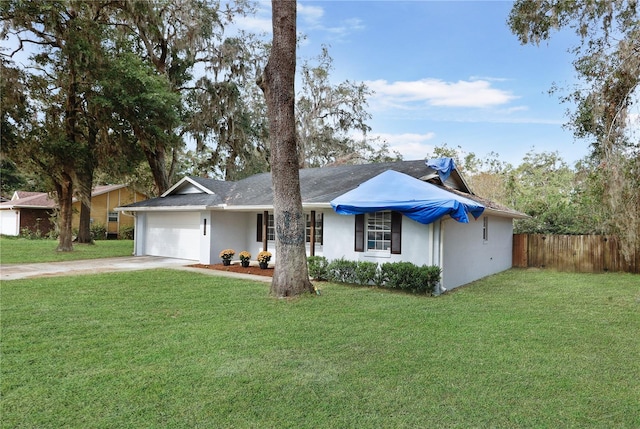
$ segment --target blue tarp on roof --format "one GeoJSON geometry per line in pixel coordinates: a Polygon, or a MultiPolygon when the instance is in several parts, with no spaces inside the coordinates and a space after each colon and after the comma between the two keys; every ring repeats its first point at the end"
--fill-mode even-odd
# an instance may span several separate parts
{"type": "Polygon", "coordinates": [[[452,171],[456,169],[455,164],[453,158],[442,158],[430,159],[424,162],[427,166],[436,170],[439,176],[442,183],[444,183],[450,175],[452,171]]]}
{"type": "Polygon", "coordinates": [[[476,219],[484,212],[484,206],[476,202],[447,191],[434,185],[392,170],[388,170],[364,182],[354,189],[332,200],[331,205],[338,214],[353,215],[388,210],[397,211],[420,223],[429,224],[448,214],[459,222],[465,223],[469,222],[468,212],[476,219]]]}

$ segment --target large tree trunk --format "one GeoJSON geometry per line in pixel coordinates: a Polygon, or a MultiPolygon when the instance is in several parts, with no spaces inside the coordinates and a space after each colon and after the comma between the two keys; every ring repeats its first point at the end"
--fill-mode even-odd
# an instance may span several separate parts
{"type": "Polygon", "coordinates": [[[87,203],[86,196],[82,196],[80,200],[81,205],[79,223],[77,241],[78,243],[87,244],[95,244],[91,236],[91,231],[90,212],[91,210],[90,195],[88,205],[87,203]]]}
{"type": "MultiPolygon", "coordinates": [[[[73,251],[72,239],[72,210],[74,183],[75,174],[73,160],[66,160],[62,163],[60,175],[53,175],[58,199],[59,213],[58,225],[59,229],[59,240],[57,251],[73,251]]],[[[71,57],[68,62],[69,76],[69,86],[67,90],[64,118],[65,136],[68,143],[74,148],[78,147],[78,133],[77,129],[78,113],[81,109],[78,94],[77,70],[75,64],[75,58],[71,57]]]]}
{"type": "Polygon", "coordinates": [[[91,236],[91,195],[93,187],[93,179],[95,166],[94,151],[97,144],[97,129],[93,121],[89,120],[89,129],[87,145],[84,162],[79,162],[78,170],[76,173],[78,185],[78,194],[81,205],[77,240],[78,243],[89,244],[93,244],[94,242],[91,236]]]}
{"type": "Polygon", "coordinates": [[[148,161],[157,189],[159,195],[161,195],[170,188],[169,176],[166,165],[166,152],[165,148],[158,145],[154,150],[148,148],[146,144],[143,144],[143,151],[148,161]]]}
{"type": "Polygon", "coordinates": [[[58,225],[59,229],[59,241],[57,251],[73,251],[72,238],[72,213],[73,191],[73,181],[69,174],[66,173],[62,173],[61,180],[56,181],[55,185],[58,199],[59,213],[58,225]]]}
{"type": "Polygon", "coordinates": [[[302,208],[299,179],[298,160],[294,111],[295,99],[294,85],[296,62],[296,2],[272,0],[273,43],[269,59],[259,83],[265,95],[269,122],[272,182],[274,194],[274,216],[276,232],[276,258],[274,274],[271,285],[271,294],[277,297],[295,296],[307,292],[313,292],[314,288],[309,280],[305,246],[305,221],[302,208]]]}

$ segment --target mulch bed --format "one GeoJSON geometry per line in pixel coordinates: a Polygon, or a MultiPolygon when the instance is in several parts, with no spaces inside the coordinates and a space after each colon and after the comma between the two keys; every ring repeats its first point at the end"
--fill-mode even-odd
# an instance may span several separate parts
{"type": "Polygon", "coordinates": [[[203,264],[196,264],[192,265],[188,265],[191,267],[224,271],[246,274],[258,275],[263,276],[272,277],[274,269],[270,267],[266,269],[262,269],[258,266],[243,267],[239,264],[234,264],[227,266],[220,264],[207,265],[203,264]]]}

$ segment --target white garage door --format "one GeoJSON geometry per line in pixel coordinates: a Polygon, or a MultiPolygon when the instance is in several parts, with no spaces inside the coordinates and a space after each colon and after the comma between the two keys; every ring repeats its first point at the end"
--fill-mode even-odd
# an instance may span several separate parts
{"type": "Polygon", "coordinates": [[[0,233],[4,235],[16,236],[19,235],[18,218],[18,212],[13,210],[0,210],[0,233]]]}
{"type": "Polygon", "coordinates": [[[184,259],[199,260],[200,256],[200,236],[199,232],[200,214],[197,212],[181,212],[177,213],[147,213],[147,227],[145,243],[145,254],[149,255],[171,257],[184,259]]]}

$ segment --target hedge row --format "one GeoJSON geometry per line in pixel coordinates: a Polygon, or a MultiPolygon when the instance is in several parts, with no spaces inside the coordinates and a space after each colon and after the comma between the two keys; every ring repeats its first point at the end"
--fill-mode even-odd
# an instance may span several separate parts
{"type": "Polygon", "coordinates": [[[367,286],[374,285],[394,289],[398,289],[418,293],[432,294],[440,280],[441,270],[436,266],[418,266],[409,262],[399,262],[378,264],[373,262],[361,261],[350,261],[343,258],[329,262],[325,257],[317,256],[308,257],[308,266],[309,274],[313,279],[367,286]]]}

